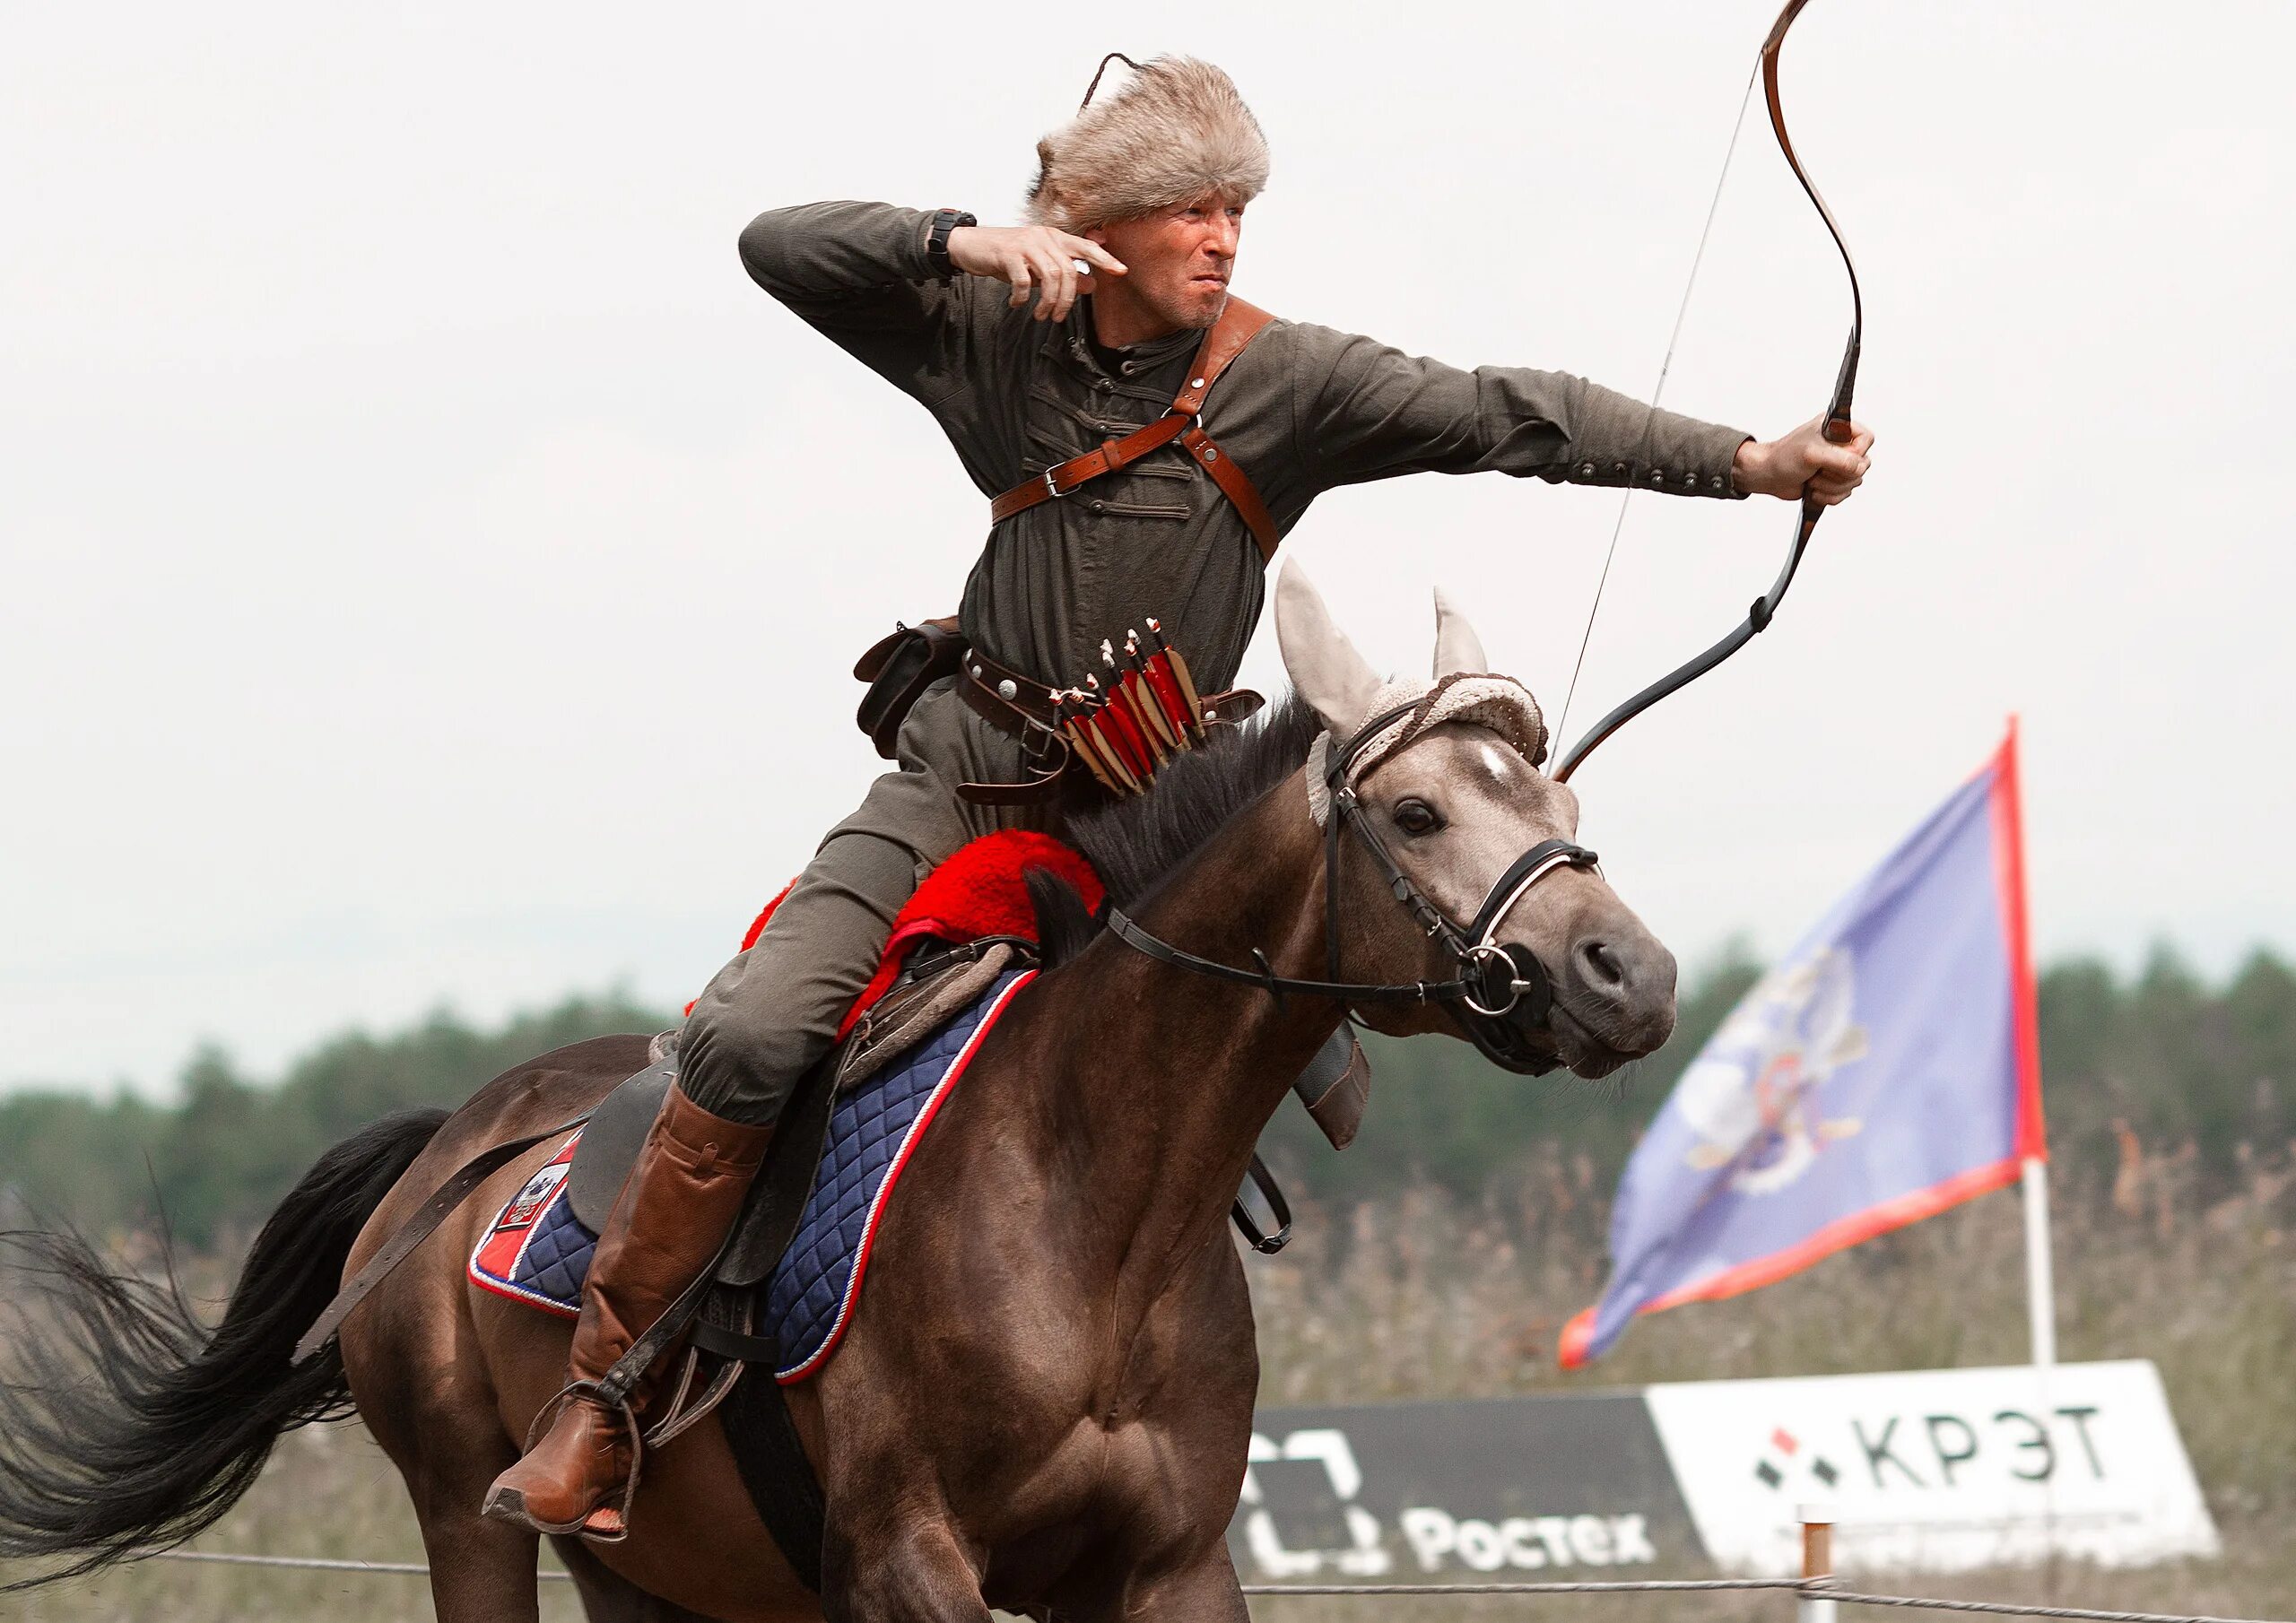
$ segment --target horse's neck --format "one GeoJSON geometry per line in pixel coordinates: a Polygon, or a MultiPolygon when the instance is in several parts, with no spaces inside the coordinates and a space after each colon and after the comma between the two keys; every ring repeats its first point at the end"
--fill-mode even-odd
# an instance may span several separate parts
{"type": "MultiPolygon", "coordinates": [[[[1082,1169],[1090,1187],[1079,1190],[1105,1231],[1122,1230],[1125,1254],[1146,1257],[1223,1220],[1259,1134],[1296,1077],[1337,1026],[1342,1009],[1330,1000],[1293,996],[1282,1002],[1265,990],[1186,971],[1152,959],[1107,934],[1062,972],[1069,1051],[1082,1056],[1063,1079],[1068,1095],[1058,1101],[1065,1160],[1082,1169]]],[[[1167,942],[1222,963],[1250,968],[1257,949],[1279,976],[1321,976],[1325,941],[1321,835],[1308,816],[1305,791],[1297,775],[1233,819],[1143,910],[1139,922],[1167,942]]]]}

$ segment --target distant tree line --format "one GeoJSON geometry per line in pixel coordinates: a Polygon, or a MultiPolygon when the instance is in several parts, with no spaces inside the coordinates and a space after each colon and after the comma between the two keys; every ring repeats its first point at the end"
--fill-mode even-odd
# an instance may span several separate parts
{"type": "MultiPolygon", "coordinates": [[[[323,1043],[269,1085],[242,1075],[222,1052],[203,1050],[187,1064],[176,1104],[54,1091],[20,1091],[0,1099],[0,1228],[66,1220],[98,1237],[165,1225],[180,1243],[202,1251],[236,1246],[323,1149],[378,1115],[412,1105],[457,1105],[489,1078],[560,1045],[602,1033],[657,1031],[671,1022],[665,1012],[613,995],[574,998],[483,1032],[446,1013],[391,1037],[350,1034],[323,1043]]],[[[2133,1154],[2181,1157],[2202,1188],[2235,1189],[2257,1164],[2285,1161],[2296,1135],[2296,972],[2261,951],[2221,986],[2210,986],[2164,950],[2131,979],[2088,959],[2057,964],[2041,979],[2040,1025],[2051,1150],[2072,1189],[2107,1191],[2133,1154]]],[[[1370,1039],[1376,1079],[1363,1135],[1343,1156],[1331,1153],[1302,1111],[1286,1106],[1270,1127],[1265,1147],[1297,1188],[1332,1204],[1384,1196],[1431,1182],[1462,1198],[1478,1200],[1538,1158],[1567,1163],[1598,1204],[1605,1202],[1636,1138],[1683,1067],[1760,973],[1752,959],[1735,952],[1690,978],[1675,1037],[1661,1054],[1603,1083],[1499,1074],[1462,1043],[1370,1039]]]]}
{"type": "Polygon", "coordinates": [[[283,1080],[266,1085],[246,1077],[218,1050],[203,1049],[181,1075],[179,1104],[159,1106],[125,1094],[106,1102],[76,1092],[22,1091],[0,1098],[0,1227],[66,1220],[93,1237],[164,1224],[180,1244],[203,1251],[243,1240],[324,1150],[370,1121],[404,1107],[458,1105],[491,1077],[560,1046],[604,1033],[660,1030],[665,1016],[622,996],[570,997],[550,1010],[516,1016],[498,1029],[483,1032],[444,1012],[399,1034],[380,1037],[353,1032],[326,1041],[289,1066],[283,1080]]]}

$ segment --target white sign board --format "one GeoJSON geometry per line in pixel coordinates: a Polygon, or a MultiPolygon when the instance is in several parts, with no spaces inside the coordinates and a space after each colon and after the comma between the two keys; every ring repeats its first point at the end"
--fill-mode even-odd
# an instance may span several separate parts
{"type": "Polygon", "coordinates": [[[2218,1539],[2151,1362],[2121,1362],[1651,1385],[1644,1394],[1706,1552],[1722,1571],[1761,1576],[1799,1574],[1798,1504],[1822,1500],[1834,1508],[1836,1566],[1851,1574],[1882,1569],[1946,1571],[2040,1559],[2053,1552],[2118,1566],[2218,1553],[2218,1539]]]}

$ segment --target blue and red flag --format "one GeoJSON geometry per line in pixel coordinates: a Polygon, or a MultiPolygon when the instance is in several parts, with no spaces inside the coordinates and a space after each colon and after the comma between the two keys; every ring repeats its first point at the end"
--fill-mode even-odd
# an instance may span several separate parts
{"type": "Polygon", "coordinates": [[[1573,1368],[1609,1350],[1636,1315],[1735,1295],[1776,1280],[1844,1248],[2016,1180],[2025,1159],[2045,1157],[2034,982],[2028,938],[2014,724],[1988,763],[1914,831],[1749,993],[1690,1066],[1631,1157],[1618,1192],[1610,1234],[1614,1271],[1600,1303],[1573,1317],[1560,1340],[1560,1361],[1573,1368]]]}

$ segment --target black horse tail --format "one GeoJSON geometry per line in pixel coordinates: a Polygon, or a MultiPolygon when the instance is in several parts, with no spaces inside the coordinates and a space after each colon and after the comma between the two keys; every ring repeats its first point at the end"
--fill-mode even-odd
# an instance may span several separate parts
{"type": "Polygon", "coordinates": [[[254,1242],[220,1325],[202,1326],[169,1267],[160,1280],[114,1271],[74,1233],[12,1236],[54,1287],[26,1306],[50,1322],[14,1337],[17,1367],[0,1379],[0,1558],[78,1558],[64,1567],[0,1587],[0,1593],[77,1575],[188,1539],[217,1521],[255,1481],[276,1438],[287,1429],[350,1413],[350,1393],[339,1351],[333,1344],[298,1367],[291,1350],[337,1291],[348,1253],[364,1223],[447,1119],[444,1110],[399,1112],[330,1149],[274,1211],[254,1242]]]}

